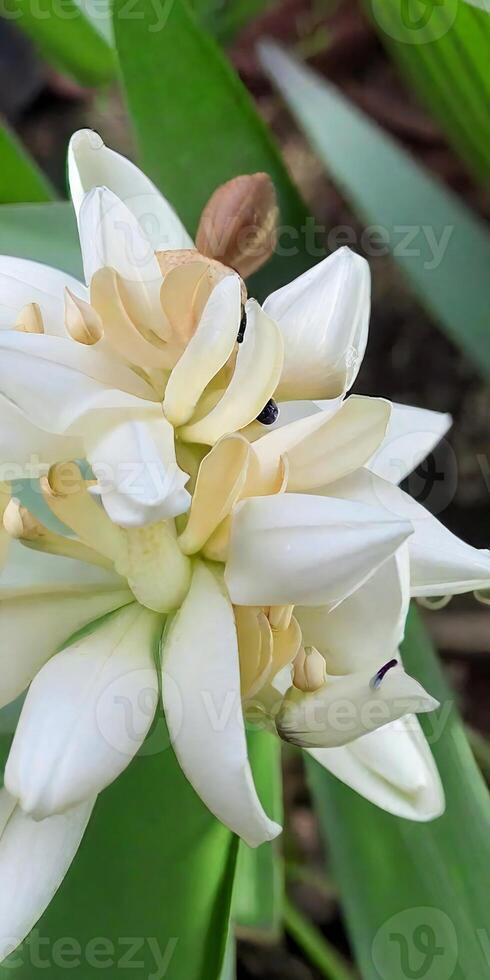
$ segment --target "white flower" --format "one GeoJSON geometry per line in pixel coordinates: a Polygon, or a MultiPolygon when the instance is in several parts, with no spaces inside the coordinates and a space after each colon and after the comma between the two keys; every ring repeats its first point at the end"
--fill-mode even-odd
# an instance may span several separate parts
{"type": "Polygon", "coordinates": [[[433,820],[444,808],[443,789],[415,715],[438,705],[403,669],[399,654],[410,596],[438,596],[490,587],[490,554],[465,545],[396,485],[438,442],[449,426],[448,417],[361,396],[344,397],[357,372],[366,341],[370,276],[363,260],[344,250],[268,299],[264,310],[248,299],[243,320],[243,285],[237,275],[196,253],[174,213],[143,175],[90,134],[78,134],[71,146],[70,175],[90,293],[72,282],[63,305],[64,275],[6,258],[1,277],[0,463],[25,467],[30,453],[38,453],[37,475],[45,503],[70,534],[50,530],[2,483],[0,496],[4,530],[0,545],[14,538],[0,582],[0,708],[28,689],[9,757],[0,802],[0,875],[19,884],[15,903],[1,898],[2,935],[23,939],[49,902],[73,858],[97,795],[120,774],[138,751],[158,710],[160,687],[170,737],[182,770],[211,812],[254,847],[281,831],[264,812],[255,789],[246,749],[245,718],[249,709],[282,737],[306,748],[338,777],[387,810],[414,820],[433,820]],[[120,478],[122,464],[138,462],[145,476],[136,493],[120,478]],[[279,417],[269,429],[256,420],[275,421],[275,403],[263,414],[264,405],[282,393],[297,400],[281,403],[279,417]],[[98,480],[72,461],[87,458],[98,480]],[[119,479],[104,480],[104,467],[119,479]]]}

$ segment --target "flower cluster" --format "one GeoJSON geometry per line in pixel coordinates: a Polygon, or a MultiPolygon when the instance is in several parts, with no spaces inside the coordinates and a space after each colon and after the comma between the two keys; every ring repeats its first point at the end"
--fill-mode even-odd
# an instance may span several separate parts
{"type": "Polygon", "coordinates": [[[69,180],[78,222],[86,285],[55,269],[15,258],[0,257],[0,508],[3,518],[0,546],[4,568],[0,580],[0,706],[26,692],[0,792],[0,870],[3,882],[2,933],[21,941],[46,908],[74,857],[98,794],[122,772],[142,745],[162,701],[170,737],[182,770],[212,813],[254,847],[281,831],[262,810],[247,759],[246,715],[313,754],[320,763],[371,801],[407,819],[428,820],[440,815],[445,804],[437,770],[415,715],[438,705],[403,668],[399,654],[410,597],[441,597],[490,586],[490,554],[465,545],[397,486],[448,431],[449,416],[348,393],[357,375],[368,338],[370,273],[365,260],[344,248],[259,303],[249,297],[243,280],[271,253],[277,211],[272,187],[264,174],[238,178],[216,192],[203,213],[195,245],[171,207],[144,175],[90,132],[80,132],[70,141],[69,180]],[[34,479],[38,493],[28,502],[22,492],[24,478],[34,479]]]}

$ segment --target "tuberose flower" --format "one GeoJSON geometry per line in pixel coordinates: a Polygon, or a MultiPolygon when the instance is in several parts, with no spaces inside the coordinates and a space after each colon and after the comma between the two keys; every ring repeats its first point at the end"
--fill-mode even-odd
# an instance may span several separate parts
{"type": "MultiPolygon", "coordinates": [[[[2,472],[3,550],[6,562],[0,582],[0,622],[5,640],[0,650],[0,707],[27,691],[0,790],[0,874],[16,888],[4,888],[0,902],[3,935],[22,940],[47,906],[73,859],[98,794],[123,771],[143,743],[159,707],[160,688],[172,745],[185,775],[212,812],[253,847],[276,836],[281,829],[262,811],[247,758],[245,722],[249,712],[286,740],[304,747],[344,782],[389,811],[414,820],[431,820],[444,810],[444,796],[436,768],[415,715],[438,704],[403,668],[399,654],[410,596],[434,597],[490,587],[490,554],[465,545],[397,485],[432,449],[449,428],[449,417],[347,393],[357,373],[366,342],[369,313],[369,271],[364,260],[344,249],[268,298],[263,308],[246,297],[241,277],[212,254],[198,253],[170,206],[136,167],[106,148],[95,134],[81,133],[71,141],[70,176],[89,290],[54,270],[13,259],[1,259],[0,462],[18,478],[33,464],[43,505],[62,524],[50,524],[35,506],[27,507],[11,473],[2,472]],[[136,487],[127,481],[127,465],[138,465],[136,487]]],[[[240,260],[239,235],[234,221],[232,253],[240,260]]],[[[266,235],[256,234],[260,255],[267,254],[266,235]]],[[[212,251],[209,226],[197,236],[212,251]]],[[[223,224],[223,199],[218,194],[219,220],[223,224]]],[[[248,247],[244,267],[255,267],[248,247]]]]}

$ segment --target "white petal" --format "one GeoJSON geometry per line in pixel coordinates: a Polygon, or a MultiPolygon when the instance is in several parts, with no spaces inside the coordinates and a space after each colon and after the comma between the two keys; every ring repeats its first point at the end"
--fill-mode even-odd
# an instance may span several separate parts
{"type": "Polygon", "coordinates": [[[190,477],[178,467],[175,456],[174,435],[173,428],[163,416],[160,407],[155,406],[155,417],[139,421],[129,417],[115,418],[109,413],[107,419],[101,418],[93,413],[87,421],[84,431],[86,455],[98,480],[95,492],[100,495],[106,511],[113,522],[124,527],[137,527],[174,517],[187,511],[192,500],[184,486],[190,477]]]}
{"type": "Polygon", "coordinates": [[[251,300],[246,303],[247,317],[247,327],[244,339],[238,351],[234,373],[228,386],[221,399],[207,416],[182,428],[180,436],[187,441],[213,445],[223,436],[245,427],[256,418],[268,402],[277,387],[283,361],[283,341],[277,326],[264,312],[255,301],[251,300]]]}
{"type": "Polygon", "coordinates": [[[169,203],[139,168],[126,158],[105,146],[100,136],[95,132],[85,129],[77,132],[71,138],[68,151],[68,173],[71,197],[78,217],[84,195],[97,186],[106,186],[123,201],[140,223],[154,250],[193,248],[193,242],[177,215],[169,203]]]}
{"type": "Polygon", "coordinates": [[[295,608],[295,614],[302,629],[304,645],[317,648],[325,656],[328,674],[344,674],[370,667],[374,670],[394,657],[403,639],[410,598],[410,581],[408,544],[404,544],[393,557],[389,558],[371,577],[367,582],[333,610],[326,608],[295,608]]]}
{"type": "Polygon", "coordinates": [[[451,595],[488,588],[490,584],[490,550],[475,548],[466,544],[448,530],[427,510],[399,488],[375,475],[366,469],[362,469],[343,480],[329,486],[322,491],[330,495],[382,506],[392,513],[393,518],[410,521],[415,531],[409,542],[411,591],[412,596],[440,596],[451,595]]]}
{"type": "Polygon", "coordinates": [[[452,420],[450,415],[409,406],[394,403],[386,435],[382,443],[367,464],[368,468],[379,476],[395,484],[401,483],[432,451],[445,435],[451,426],[452,420]]]}
{"type": "Polygon", "coordinates": [[[253,442],[253,449],[259,465],[262,480],[266,482],[274,477],[280,463],[281,457],[286,454],[291,455],[297,447],[317,432],[323,430],[327,422],[337,414],[342,406],[342,399],[338,398],[326,403],[324,409],[320,411],[313,403],[288,403],[292,405],[309,405],[314,407],[310,413],[301,411],[299,415],[292,411],[288,411],[284,423],[281,412],[277,421],[269,431],[253,442]]]}
{"type": "Polygon", "coordinates": [[[50,660],[40,671],[28,691],[5,770],[5,787],[20,803],[24,811],[40,819],[55,813],[60,813],[95,795],[108,785],[125,769],[140,747],[152,723],[158,698],[158,679],[154,661],[155,645],[160,637],[162,626],[161,617],[133,603],[116,612],[50,660]]]}
{"type": "Polygon", "coordinates": [[[240,281],[238,275],[229,275],[222,279],[214,288],[205,306],[196,330],[171,374],[165,391],[164,404],[165,415],[174,426],[181,426],[189,420],[205,388],[227,361],[235,346],[240,321],[241,299],[240,281]]]}
{"type": "Polygon", "coordinates": [[[73,634],[94,620],[132,601],[133,597],[121,579],[105,570],[76,561],[38,553],[13,543],[7,565],[0,579],[0,632],[3,640],[0,646],[0,703],[2,707],[23,692],[41,667],[73,634]],[[20,563],[17,556],[19,549],[26,555],[20,563]]]}
{"type": "Polygon", "coordinates": [[[325,685],[316,692],[304,694],[292,687],[286,695],[276,719],[277,730],[285,740],[304,747],[326,747],[331,748],[344,745],[407,714],[430,712],[439,707],[438,702],[427,693],[419,682],[405,672],[399,663],[387,671],[377,688],[372,685],[374,676],[371,669],[340,676],[328,676],[325,685]]]}
{"type": "Polygon", "coordinates": [[[233,602],[242,605],[327,605],[332,608],[363,584],[400,546],[411,533],[411,526],[407,521],[397,519],[382,509],[345,501],[298,494],[287,494],[279,496],[251,498],[238,504],[233,515],[229,560],[226,569],[226,582],[233,602]]]}
{"type": "Polygon", "coordinates": [[[28,478],[32,479],[46,472],[53,463],[71,459],[82,458],[84,453],[82,441],[74,437],[54,435],[38,428],[24,416],[19,408],[0,395],[0,415],[1,419],[0,436],[0,480],[10,480],[14,482],[18,479],[28,478]]]}
{"type": "Polygon", "coordinates": [[[445,806],[444,793],[437,767],[417,718],[409,715],[364,736],[348,745],[329,749],[310,749],[310,753],[317,761],[343,782],[370,801],[383,809],[400,817],[417,821],[429,821],[443,814],[445,806]]]}
{"type": "Polygon", "coordinates": [[[0,960],[16,948],[26,937],[40,918],[56,893],[74,858],[82,839],[94,805],[93,799],[62,815],[53,816],[38,823],[24,813],[3,787],[0,791],[0,878],[2,882],[0,897],[0,960]]]}
{"type": "Polygon", "coordinates": [[[263,811],[255,789],[248,759],[240,692],[240,677],[236,633],[232,607],[218,580],[206,566],[196,562],[191,588],[187,597],[171,624],[163,641],[163,699],[167,722],[175,752],[185,774],[202,800],[217,817],[251,846],[256,846],[277,836],[281,828],[269,819],[263,811]]]}
{"type": "Polygon", "coordinates": [[[43,264],[28,260],[5,256],[0,256],[0,329],[13,329],[18,316],[24,306],[33,302],[39,305],[43,321],[45,333],[55,335],[66,336],[64,321],[64,289],[68,288],[82,299],[88,299],[86,287],[68,274],[43,264]]]}
{"type": "Polygon", "coordinates": [[[85,278],[88,285],[97,270],[104,267],[111,267],[129,283],[146,284],[157,309],[159,302],[159,292],[163,278],[154,251],[140,224],[126,205],[106,187],[97,187],[89,192],[83,199],[79,214],[79,230],[85,278]]]}
{"type": "Polygon", "coordinates": [[[278,323],[285,341],[285,356],[283,372],[278,392],[279,398],[331,398],[343,393],[351,387],[357,375],[366,347],[370,309],[370,274],[367,262],[347,248],[341,248],[295,280],[269,296],[264,305],[264,310],[278,323]]]}

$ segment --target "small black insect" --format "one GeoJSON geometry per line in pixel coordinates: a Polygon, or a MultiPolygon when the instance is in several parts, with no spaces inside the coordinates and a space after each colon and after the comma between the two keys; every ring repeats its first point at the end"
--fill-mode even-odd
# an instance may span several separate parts
{"type": "Polygon", "coordinates": [[[389,671],[394,667],[398,666],[398,661],[395,659],[393,659],[381,667],[370,681],[370,686],[373,690],[377,690],[380,686],[384,678],[389,671]]]}
{"type": "Polygon", "coordinates": [[[243,341],[247,324],[247,314],[244,307],[242,307],[242,314],[237,337],[237,341],[240,345],[243,341]]]}
{"type": "Polygon", "coordinates": [[[276,403],[273,399],[270,399],[257,417],[257,421],[265,425],[272,425],[278,417],[279,413],[279,409],[276,403]]]}

